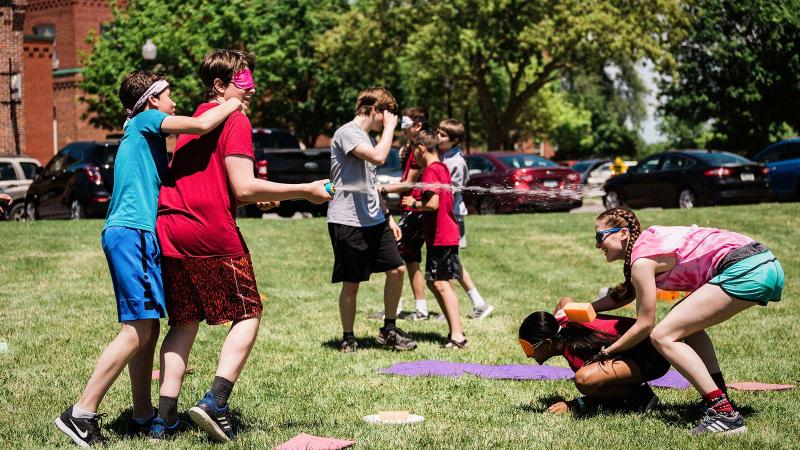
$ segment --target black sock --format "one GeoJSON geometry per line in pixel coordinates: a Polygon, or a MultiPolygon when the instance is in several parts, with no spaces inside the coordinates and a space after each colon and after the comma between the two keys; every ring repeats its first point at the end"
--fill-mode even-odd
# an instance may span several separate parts
{"type": "Polygon", "coordinates": [[[222,377],[217,376],[216,375],[211,388],[211,392],[214,398],[216,405],[219,407],[225,406],[232,391],[234,383],[222,377]]]}
{"type": "Polygon", "coordinates": [[[396,328],[396,319],[384,319],[384,325],[383,329],[387,332],[391,330],[396,328]]]}
{"type": "Polygon", "coordinates": [[[355,341],[355,337],[354,332],[350,331],[352,332],[343,332],[343,340],[350,341],[355,341]]]}
{"type": "Polygon", "coordinates": [[[715,384],[726,396],[728,395],[727,388],[723,375],[720,371],[717,373],[711,374],[711,377],[715,384]]]}
{"type": "Polygon", "coordinates": [[[162,419],[168,425],[173,425],[178,419],[177,405],[178,399],[164,396],[160,396],[159,399],[158,413],[158,417],[162,419]]]}

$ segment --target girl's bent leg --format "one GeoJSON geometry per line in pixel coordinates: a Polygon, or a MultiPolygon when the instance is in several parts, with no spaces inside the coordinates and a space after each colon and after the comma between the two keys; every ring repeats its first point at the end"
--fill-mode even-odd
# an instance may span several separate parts
{"type": "Polygon", "coordinates": [[[656,348],[680,373],[686,377],[701,394],[707,394],[717,389],[704,360],[690,345],[681,341],[685,338],[728,319],[738,313],[754,305],[755,303],[730,297],[717,285],[705,284],[676,306],[654,329],[651,334],[651,340],[656,348]]]}
{"type": "Polygon", "coordinates": [[[577,388],[582,394],[593,397],[606,398],[626,398],[632,390],[642,383],[641,373],[636,363],[628,358],[615,360],[591,363],[578,370],[574,380],[577,388]]]}
{"type": "Polygon", "coordinates": [[[226,338],[220,353],[216,376],[224,378],[234,384],[240,375],[252,349],[256,341],[260,324],[260,316],[239,321],[234,323],[226,338]]]}

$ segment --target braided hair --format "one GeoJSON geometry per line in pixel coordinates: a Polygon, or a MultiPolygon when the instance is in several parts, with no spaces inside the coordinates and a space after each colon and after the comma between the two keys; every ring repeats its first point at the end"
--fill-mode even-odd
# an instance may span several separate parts
{"type": "Polygon", "coordinates": [[[530,314],[522,323],[519,330],[519,338],[532,344],[547,339],[562,342],[565,347],[569,349],[570,353],[584,360],[588,360],[599,352],[602,347],[607,347],[616,341],[615,337],[604,332],[590,329],[578,323],[568,322],[560,329],[557,319],[550,313],[543,311],[538,311],[530,314]]]}
{"type": "Polygon", "coordinates": [[[629,237],[626,248],[626,253],[623,270],[625,281],[609,291],[609,296],[617,302],[629,301],[635,297],[635,290],[631,280],[631,256],[633,247],[641,232],[641,226],[634,212],[626,208],[614,208],[605,211],[598,216],[596,220],[601,221],[612,227],[618,227],[627,228],[629,232],[629,237]]]}

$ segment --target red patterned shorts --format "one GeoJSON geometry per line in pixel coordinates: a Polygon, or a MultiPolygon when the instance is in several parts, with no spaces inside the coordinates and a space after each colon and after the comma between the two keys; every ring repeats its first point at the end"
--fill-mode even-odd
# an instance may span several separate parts
{"type": "Polygon", "coordinates": [[[192,258],[178,259],[164,256],[162,262],[164,284],[166,295],[166,303],[170,326],[206,320],[208,324],[215,325],[233,321],[237,321],[260,316],[263,308],[257,287],[250,255],[231,258],[192,258]]]}

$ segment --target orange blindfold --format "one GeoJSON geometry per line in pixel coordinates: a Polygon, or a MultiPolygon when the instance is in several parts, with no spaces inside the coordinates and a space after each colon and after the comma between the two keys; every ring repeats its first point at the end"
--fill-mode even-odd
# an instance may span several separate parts
{"type": "Polygon", "coordinates": [[[532,344],[525,340],[521,338],[519,338],[519,342],[521,346],[523,351],[528,358],[533,358],[536,349],[535,348],[532,344]]]}

